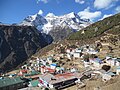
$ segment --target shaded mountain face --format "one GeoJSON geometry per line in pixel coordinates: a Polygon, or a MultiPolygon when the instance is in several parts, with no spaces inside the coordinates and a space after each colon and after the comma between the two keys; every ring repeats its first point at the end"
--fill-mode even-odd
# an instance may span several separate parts
{"type": "Polygon", "coordinates": [[[45,17],[42,16],[37,13],[37,14],[29,16],[22,21],[19,25],[35,26],[37,29],[43,33],[50,35],[52,36],[50,37],[52,37],[54,41],[60,40],[64,38],[70,34],[80,30],[85,27],[91,24],[91,23],[89,19],[81,19],[81,17],[77,14],[73,12],[71,13],[60,16],[57,16],[52,13],[47,14],[45,17]],[[67,34],[67,35],[64,34],[68,33],[67,34]]]}
{"type": "Polygon", "coordinates": [[[47,45],[48,45],[47,41],[46,40],[39,31],[35,28],[31,26],[10,26],[0,25],[0,69],[5,70],[9,70],[14,68],[23,62],[29,57],[35,53],[36,53],[36,52],[38,48],[42,48],[46,46],[47,45]]]}
{"type": "Polygon", "coordinates": [[[71,34],[77,31],[75,30],[74,30],[68,27],[64,27],[58,26],[60,27],[57,27],[49,32],[49,35],[53,37],[51,38],[55,41],[53,42],[57,42],[64,39],[70,35],[71,34]]]}

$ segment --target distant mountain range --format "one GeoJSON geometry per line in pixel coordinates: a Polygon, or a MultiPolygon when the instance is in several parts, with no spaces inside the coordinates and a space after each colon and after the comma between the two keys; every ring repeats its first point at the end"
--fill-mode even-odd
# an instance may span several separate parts
{"type": "Polygon", "coordinates": [[[66,37],[70,34],[74,32],[78,31],[87,26],[91,24],[91,21],[88,19],[83,19],[77,14],[73,12],[71,12],[71,13],[60,16],[56,16],[52,13],[47,14],[45,17],[44,17],[39,14],[38,13],[34,15],[30,15],[27,17],[19,24],[17,25],[30,26],[34,26],[40,31],[43,33],[51,35],[55,41],[58,40],[64,39],[66,37]]]}

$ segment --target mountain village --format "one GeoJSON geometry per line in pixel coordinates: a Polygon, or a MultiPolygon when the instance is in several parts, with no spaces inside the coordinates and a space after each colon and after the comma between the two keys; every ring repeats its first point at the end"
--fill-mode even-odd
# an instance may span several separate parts
{"type": "Polygon", "coordinates": [[[5,0],[1,0],[0,3],[0,90],[120,90],[120,0],[5,0]]]}
{"type": "MultiPolygon", "coordinates": [[[[22,90],[48,90],[59,90],[63,89],[67,90],[69,89],[65,89],[72,86],[76,86],[76,89],[79,90],[86,90],[85,88],[87,87],[86,82],[87,81],[97,80],[101,80],[101,82],[105,83],[115,79],[117,77],[119,77],[120,69],[120,60],[119,56],[116,56],[109,53],[113,52],[115,51],[111,49],[105,50],[104,51],[104,47],[108,47],[109,49],[109,43],[102,43],[99,41],[98,41],[94,43],[96,44],[88,44],[81,46],[78,45],[80,44],[70,45],[63,45],[61,44],[56,47],[52,50],[48,52],[47,53],[47,54],[41,57],[37,56],[33,56],[18,69],[14,71],[4,74],[1,73],[0,78],[0,90],[8,89],[9,90],[17,90],[15,89],[22,90]]],[[[99,86],[93,87],[93,89],[91,90],[100,90],[101,86],[97,85],[99,86]]],[[[68,90],[72,90],[74,89],[70,89],[68,90]]]]}

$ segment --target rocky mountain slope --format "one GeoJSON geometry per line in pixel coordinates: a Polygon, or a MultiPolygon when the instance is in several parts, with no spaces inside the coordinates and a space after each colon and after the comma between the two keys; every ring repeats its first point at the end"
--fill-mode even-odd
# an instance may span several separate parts
{"type": "Polygon", "coordinates": [[[31,15],[25,18],[19,25],[35,26],[37,29],[43,33],[51,35],[55,41],[60,40],[66,37],[70,34],[74,32],[78,31],[87,26],[91,24],[90,20],[88,19],[81,19],[81,17],[77,14],[73,12],[71,13],[60,16],[57,16],[52,13],[47,14],[45,17],[42,16],[38,13],[34,15],[31,15]],[[59,34],[61,35],[58,35],[59,34]]]}
{"type": "Polygon", "coordinates": [[[36,52],[38,48],[42,48],[46,46],[47,44],[48,46],[48,44],[45,39],[39,31],[35,28],[31,26],[14,26],[0,25],[0,69],[5,70],[9,70],[14,68],[20,64],[21,63],[25,61],[29,57],[35,53],[36,53],[36,52]]]}

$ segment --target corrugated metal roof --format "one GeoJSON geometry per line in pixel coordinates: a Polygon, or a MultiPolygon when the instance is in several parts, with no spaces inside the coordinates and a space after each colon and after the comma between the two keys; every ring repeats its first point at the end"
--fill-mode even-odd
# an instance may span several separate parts
{"type": "Polygon", "coordinates": [[[33,87],[34,87],[38,86],[39,82],[38,80],[34,80],[30,82],[33,87]]]}
{"type": "Polygon", "coordinates": [[[42,75],[41,74],[40,78],[50,84],[53,84],[65,81],[78,78],[82,76],[81,75],[80,73],[68,73],[58,74],[54,76],[51,74],[47,74],[49,73],[42,75]],[[52,81],[52,79],[53,79],[53,80],[52,81]]]}
{"type": "Polygon", "coordinates": [[[112,72],[108,72],[107,74],[113,76],[111,75],[115,76],[116,74],[112,72]]]}
{"type": "Polygon", "coordinates": [[[115,69],[120,69],[120,66],[119,66],[115,69]]]}
{"type": "Polygon", "coordinates": [[[51,74],[47,73],[45,74],[40,76],[41,79],[47,82],[50,82],[51,78],[53,78],[55,77],[51,74]]]}
{"type": "Polygon", "coordinates": [[[19,83],[25,82],[19,78],[21,77],[16,77],[14,78],[5,78],[0,80],[0,87],[4,87],[12,85],[19,83]]]}

